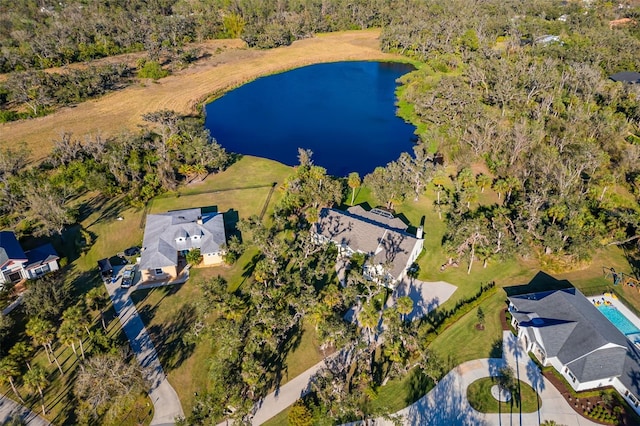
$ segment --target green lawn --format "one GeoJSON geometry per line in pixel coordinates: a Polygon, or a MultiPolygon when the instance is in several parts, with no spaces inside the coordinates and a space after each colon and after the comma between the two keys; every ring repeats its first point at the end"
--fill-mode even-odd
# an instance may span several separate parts
{"type": "Polygon", "coordinates": [[[476,328],[477,320],[477,308],[472,310],[438,336],[431,345],[431,349],[442,356],[450,356],[454,365],[478,358],[502,357],[502,332],[500,320],[500,313],[504,310],[506,297],[501,289],[496,294],[490,297],[480,305],[485,313],[485,326],[483,331],[476,328]]]}
{"type": "Polygon", "coordinates": [[[539,410],[541,401],[539,397],[533,388],[524,382],[517,381],[517,390],[512,396],[511,402],[498,402],[491,394],[491,389],[495,384],[492,378],[483,378],[471,383],[467,390],[467,396],[470,404],[475,410],[485,413],[531,413],[539,410]]]}
{"type": "MultiPolygon", "coordinates": [[[[94,235],[94,244],[84,256],[71,258],[74,281],[83,289],[95,284],[84,274],[95,269],[96,260],[111,256],[129,246],[141,244],[146,211],[153,213],[176,209],[213,205],[221,212],[234,211],[238,219],[261,214],[275,182],[281,183],[291,172],[291,168],[269,160],[245,156],[224,172],[210,176],[203,182],[195,183],[155,198],[147,210],[130,208],[122,198],[106,199],[92,194],[79,200],[82,216],[82,226],[94,235]]],[[[195,283],[198,279],[220,275],[228,281],[230,291],[236,291],[249,276],[246,267],[257,253],[256,249],[248,249],[235,265],[211,268],[192,268],[192,280],[182,286],[134,293],[134,299],[151,333],[170,380],[181,398],[185,412],[189,412],[194,402],[194,393],[206,390],[208,365],[207,360],[211,354],[211,343],[205,340],[194,346],[183,345],[181,337],[189,326],[193,313],[188,306],[200,296],[195,283]]],[[[451,255],[444,252],[441,245],[446,229],[445,220],[439,218],[433,204],[436,192],[430,187],[426,195],[416,202],[411,198],[395,208],[415,227],[425,218],[425,250],[418,262],[420,268],[419,279],[426,281],[448,281],[459,288],[441,308],[450,309],[458,301],[475,294],[480,285],[494,280],[499,287],[526,284],[544,267],[533,258],[504,261],[490,260],[486,268],[479,262],[474,263],[471,273],[467,273],[467,259],[460,259],[459,268],[449,267],[442,273],[439,268],[451,255]]],[[[476,308],[445,330],[433,341],[431,348],[443,357],[453,356],[455,363],[502,354],[498,343],[501,336],[499,313],[504,308],[505,292],[499,291],[481,304],[486,316],[484,331],[476,330],[476,308]]],[[[614,267],[619,271],[630,272],[630,267],[621,250],[611,246],[594,255],[597,260],[574,271],[557,274],[558,278],[567,279],[585,292],[594,291],[608,284],[602,277],[602,266],[614,267]]],[[[397,410],[416,400],[432,387],[413,372],[401,380],[393,380],[378,390],[378,395],[372,402],[372,409],[397,410]]],[[[287,357],[283,384],[322,359],[313,329],[305,324],[301,338],[287,357]]],[[[51,392],[60,400],[54,404],[55,410],[63,413],[64,390],[68,379],[55,380],[51,392]]],[[[368,188],[357,189],[355,204],[364,203],[375,206],[368,188]]],[[[281,194],[277,186],[268,204],[265,217],[266,221],[281,194]]],[[[496,201],[496,194],[488,189],[479,202],[490,203],[496,201]]],[[[627,297],[640,308],[640,292],[630,291],[627,297]]],[[[286,412],[281,415],[268,424],[286,424],[286,412]]],[[[74,358],[66,354],[67,362],[74,358]]]]}
{"type": "Polygon", "coordinates": [[[433,382],[416,369],[413,369],[403,378],[391,380],[384,386],[378,389],[377,395],[371,402],[371,409],[375,412],[384,412],[393,413],[411,404],[419,399],[432,389],[434,385],[433,382]]]}
{"type": "Polygon", "coordinates": [[[264,426],[288,426],[289,424],[288,420],[289,408],[288,408],[276,415],[274,417],[263,423],[264,426]]]}

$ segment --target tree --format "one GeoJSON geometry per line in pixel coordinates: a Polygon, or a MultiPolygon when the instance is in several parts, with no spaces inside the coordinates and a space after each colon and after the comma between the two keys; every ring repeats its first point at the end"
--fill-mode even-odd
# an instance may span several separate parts
{"type": "Polygon", "coordinates": [[[406,296],[401,296],[403,297],[400,297],[396,300],[398,313],[400,313],[403,317],[403,319],[406,319],[406,316],[412,312],[414,307],[414,303],[412,299],[410,297],[406,296]]]}
{"type": "Polygon", "coordinates": [[[498,369],[498,374],[495,378],[498,385],[503,389],[508,391],[512,394],[516,391],[517,381],[513,370],[510,366],[506,366],[498,369]]]}
{"type": "Polygon", "coordinates": [[[352,190],[351,205],[353,205],[355,196],[355,190],[361,186],[361,180],[359,175],[357,172],[353,172],[348,175],[348,185],[352,190]]]}
{"type": "Polygon", "coordinates": [[[53,320],[58,319],[69,301],[70,297],[69,291],[67,286],[63,281],[61,276],[57,276],[53,274],[50,274],[28,283],[28,289],[24,296],[23,301],[26,311],[29,316],[36,316],[45,319],[53,320]]]}
{"type": "Polygon", "coordinates": [[[54,339],[54,331],[55,329],[52,323],[44,319],[36,317],[30,319],[26,326],[26,334],[31,337],[34,344],[43,346],[48,359],[51,364],[52,360],[52,356],[62,376],[64,374],[52,348],[52,344],[54,339]]]}
{"type": "Polygon", "coordinates": [[[480,188],[482,194],[483,193],[484,193],[485,188],[490,186],[492,182],[492,181],[491,177],[485,174],[482,173],[476,176],[476,183],[479,188],[480,188]]]}
{"type": "Polygon", "coordinates": [[[368,303],[363,305],[358,315],[358,320],[361,327],[367,332],[368,340],[369,344],[373,343],[374,339],[374,330],[377,329],[379,321],[379,313],[374,307],[372,303],[368,303]]]}
{"type": "Polygon", "coordinates": [[[477,310],[476,316],[477,318],[478,324],[480,328],[480,329],[484,329],[485,317],[484,310],[483,312],[482,307],[479,306],[477,310]]]}
{"type": "Polygon", "coordinates": [[[18,392],[16,388],[14,379],[20,376],[20,370],[16,361],[9,357],[5,357],[0,360],[0,384],[9,383],[14,393],[23,404],[25,402],[18,392]]]}
{"type": "Polygon", "coordinates": [[[298,399],[291,408],[288,415],[287,419],[289,425],[294,426],[311,426],[313,423],[313,416],[311,412],[302,399],[298,399]]]}
{"type": "Polygon", "coordinates": [[[25,200],[28,206],[28,210],[30,214],[39,226],[35,228],[34,234],[39,236],[42,235],[50,236],[56,234],[62,236],[62,232],[65,226],[75,222],[75,212],[66,205],[67,197],[63,189],[55,186],[47,178],[37,178],[35,182],[25,187],[25,200]]]}
{"type": "Polygon", "coordinates": [[[19,341],[13,345],[9,351],[9,356],[13,358],[16,362],[20,363],[24,362],[30,371],[31,367],[29,360],[31,355],[33,351],[33,348],[23,341],[19,341]]]}
{"type": "Polygon", "coordinates": [[[200,263],[202,259],[201,250],[196,248],[191,250],[185,255],[187,262],[191,265],[196,265],[200,263]]]}
{"type": "Polygon", "coordinates": [[[467,218],[457,225],[453,239],[454,237],[456,248],[456,252],[460,255],[468,252],[469,258],[469,264],[467,273],[470,274],[476,254],[476,250],[478,246],[485,246],[489,244],[487,222],[484,217],[478,217],[474,218],[467,218]]]}
{"type": "Polygon", "coordinates": [[[106,326],[104,318],[104,313],[103,309],[106,304],[106,299],[104,293],[103,286],[95,287],[88,291],[85,295],[85,302],[89,308],[94,310],[99,308],[100,312],[101,322],[104,330],[106,330],[106,326]]]}
{"type": "Polygon", "coordinates": [[[87,404],[88,414],[96,420],[100,414],[108,411],[115,412],[121,409],[121,407],[136,398],[143,389],[143,380],[140,368],[136,365],[126,362],[123,355],[109,354],[100,354],[86,360],[84,370],[79,372],[74,387],[74,392],[77,398],[87,404]]]}
{"type": "MultiPolygon", "coordinates": [[[[81,348],[82,346],[82,340],[83,332],[80,328],[77,322],[72,319],[64,319],[57,331],[57,335],[61,342],[66,345],[71,347],[75,355],[78,356],[75,345],[76,341],[80,340],[81,348]]],[[[82,356],[84,359],[84,352],[82,349],[82,356]]]]}
{"type": "Polygon", "coordinates": [[[3,341],[9,334],[13,325],[13,320],[8,316],[1,313],[0,314],[0,348],[2,347],[1,345],[3,341]]]}
{"type": "Polygon", "coordinates": [[[38,365],[34,365],[32,369],[31,369],[25,374],[23,379],[25,386],[29,392],[38,391],[41,399],[42,414],[46,415],[45,403],[43,390],[49,383],[46,373],[45,369],[38,365]]]}

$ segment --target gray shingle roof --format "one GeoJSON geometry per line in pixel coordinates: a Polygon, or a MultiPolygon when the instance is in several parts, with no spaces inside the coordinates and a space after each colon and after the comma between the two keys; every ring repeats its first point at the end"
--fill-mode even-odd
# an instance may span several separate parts
{"type": "Polygon", "coordinates": [[[373,258],[374,264],[382,264],[389,263],[391,267],[391,275],[397,278],[406,268],[409,258],[419,240],[412,235],[388,227],[381,223],[372,221],[368,218],[353,214],[351,210],[347,212],[334,209],[324,208],[320,213],[318,222],[314,225],[314,231],[339,245],[347,246],[353,250],[369,254],[373,258]]]}
{"type": "Polygon", "coordinates": [[[10,231],[0,231],[0,267],[4,265],[7,261],[12,260],[22,261],[26,262],[27,258],[14,233],[10,231]]]}
{"type": "Polygon", "coordinates": [[[380,225],[384,227],[402,232],[406,231],[408,227],[401,219],[378,209],[373,209],[369,211],[365,210],[360,204],[347,208],[347,212],[355,216],[358,216],[369,221],[380,225]]]}
{"type": "Polygon", "coordinates": [[[508,298],[518,311],[515,315],[521,326],[530,328],[539,343],[543,346],[548,357],[557,357],[563,364],[568,366],[579,381],[583,382],[616,376],[622,373],[627,350],[628,342],[624,335],[586,298],[576,289],[572,288],[554,291],[514,296],[508,298]]]}
{"type": "Polygon", "coordinates": [[[177,265],[179,251],[188,250],[195,248],[201,249],[202,254],[219,252],[221,247],[226,242],[223,215],[218,213],[209,213],[203,214],[200,208],[180,210],[159,214],[147,215],[140,264],[140,269],[152,269],[177,265]],[[202,218],[202,224],[198,223],[198,218],[202,218]]]}

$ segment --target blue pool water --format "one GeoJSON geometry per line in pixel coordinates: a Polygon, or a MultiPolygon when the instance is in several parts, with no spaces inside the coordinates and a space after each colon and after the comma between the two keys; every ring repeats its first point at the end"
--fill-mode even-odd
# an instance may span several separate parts
{"type": "Polygon", "coordinates": [[[342,177],[355,170],[363,177],[375,168],[396,160],[402,152],[413,153],[415,127],[396,116],[396,98],[397,78],[415,69],[411,65],[385,62],[338,62],[308,66],[261,78],[233,90],[207,105],[205,125],[213,137],[228,151],[272,159],[288,165],[298,165],[298,148],[312,149],[312,163],[326,168],[329,174],[342,177]]]}
{"type": "Polygon", "coordinates": [[[624,334],[628,337],[635,334],[639,334],[640,330],[616,308],[614,306],[600,305],[597,307],[603,315],[617,328],[624,334]]]}

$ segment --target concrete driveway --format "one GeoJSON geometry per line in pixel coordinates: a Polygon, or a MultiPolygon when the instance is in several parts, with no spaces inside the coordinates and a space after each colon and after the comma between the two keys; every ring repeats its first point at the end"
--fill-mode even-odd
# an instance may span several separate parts
{"type": "Polygon", "coordinates": [[[138,288],[134,286],[128,289],[121,288],[119,282],[105,284],[115,310],[118,315],[123,329],[129,340],[132,349],[138,361],[143,368],[145,378],[150,387],[149,396],[154,406],[154,416],[150,425],[174,425],[176,417],[184,417],[180,401],[175,391],[167,379],[159,360],[152,341],[130,297],[131,293],[138,288]]]}
{"type": "Polygon", "coordinates": [[[449,299],[458,287],[443,281],[431,282],[426,282],[406,277],[397,285],[391,297],[390,304],[394,304],[395,299],[400,297],[407,296],[413,300],[414,306],[413,311],[407,315],[407,320],[413,321],[421,318],[429,312],[437,308],[449,299]]]}
{"type": "MultiPolygon", "coordinates": [[[[393,414],[402,419],[402,424],[411,425],[452,426],[464,425],[483,426],[522,426],[537,425],[546,420],[554,420],[559,424],[570,426],[596,426],[597,424],[586,419],[575,412],[564,399],[560,393],[548,380],[543,377],[535,363],[531,361],[522,347],[510,331],[504,331],[503,336],[503,358],[491,358],[474,360],[463,363],[452,370],[425,396],[413,404],[393,414]],[[495,376],[500,368],[506,365],[510,365],[520,380],[530,385],[538,391],[542,401],[540,409],[533,413],[519,413],[519,411],[499,414],[487,414],[478,412],[471,407],[467,399],[467,389],[469,385],[480,378],[495,376]]],[[[395,426],[392,421],[377,417],[375,425],[395,426]]]]}

